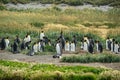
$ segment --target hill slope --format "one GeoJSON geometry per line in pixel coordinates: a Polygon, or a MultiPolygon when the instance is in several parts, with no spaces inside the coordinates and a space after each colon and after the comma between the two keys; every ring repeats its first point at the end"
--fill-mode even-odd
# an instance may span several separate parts
{"type": "Polygon", "coordinates": [[[23,4],[36,1],[39,2],[43,3],[44,4],[48,3],[53,4],[58,4],[63,3],[71,5],[76,5],[74,6],[79,5],[84,5],[82,4],[86,3],[94,5],[99,5],[97,6],[102,5],[108,5],[118,7],[120,7],[120,1],[118,0],[0,0],[0,2],[6,4],[6,3],[10,3],[10,2],[15,4],[19,3],[23,3],[23,4]]]}

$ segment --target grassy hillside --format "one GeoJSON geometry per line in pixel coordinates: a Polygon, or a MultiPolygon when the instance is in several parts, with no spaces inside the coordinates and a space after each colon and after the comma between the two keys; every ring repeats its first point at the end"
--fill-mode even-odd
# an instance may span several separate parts
{"type": "Polygon", "coordinates": [[[99,5],[97,6],[102,5],[108,5],[118,7],[120,7],[120,1],[118,0],[0,0],[0,2],[6,4],[6,3],[10,3],[11,2],[15,4],[18,3],[24,3],[22,4],[28,3],[32,1],[33,3],[33,1],[37,1],[43,3],[44,4],[49,3],[58,4],[63,3],[71,5],[76,5],[74,6],[79,5],[83,5],[84,3],[88,3],[94,5],[99,5]]]}
{"type": "Polygon", "coordinates": [[[97,68],[81,66],[58,66],[50,64],[44,64],[28,63],[23,63],[19,62],[11,61],[0,60],[0,79],[3,80],[119,80],[120,76],[120,72],[115,70],[111,70],[102,68],[97,68]]]}
{"type": "Polygon", "coordinates": [[[97,39],[99,39],[99,37],[106,38],[106,36],[117,37],[117,40],[120,41],[119,37],[118,37],[120,33],[120,19],[119,17],[120,9],[113,9],[106,12],[101,11],[97,10],[91,10],[87,9],[81,10],[77,10],[69,8],[64,11],[54,6],[54,7],[46,9],[41,9],[31,10],[33,9],[25,10],[16,10],[12,9],[8,10],[4,10],[0,11],[0,37],[7,36],[9,36],[13,38],[18,34],[22,39],[28,31],[29,32],[33,33],[30,35],[33,37],[38,37],[41,30],[44,30],[46,35],[50,38],[53,39],[57,38],[58,37],[61,30],[63,30],[66,37],[71,37],[75,34],[77,35],[79,39],[83,36],[86,35],[91,35],[95,37],[97,39]]]}

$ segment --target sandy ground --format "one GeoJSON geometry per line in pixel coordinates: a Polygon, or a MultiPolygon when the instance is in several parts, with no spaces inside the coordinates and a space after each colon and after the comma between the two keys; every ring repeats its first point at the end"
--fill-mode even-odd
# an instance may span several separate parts
{"type": "MultiPolygon", "coordinates": [[[[66,63],[60,62],[60,59],[56,58],[55,59],[51,57],[53,56],[51,55],[38,55],[30,56],[23,54],[18,53],[20,54],[14,54],[9,52],[1,51],[0,52],[0,59],[7,60],[17,61],[28,62],[33,63],[31,62],[46,64],[52,64],[59,65],[64,66],[62,65],[76,66],[76,65],[83,66],[99,67],[109,68],[117,70],[120,70],[120,63],[66,63]]],[[[68,54],[63,54],[63,56],[68,56],[68,54]]]]}

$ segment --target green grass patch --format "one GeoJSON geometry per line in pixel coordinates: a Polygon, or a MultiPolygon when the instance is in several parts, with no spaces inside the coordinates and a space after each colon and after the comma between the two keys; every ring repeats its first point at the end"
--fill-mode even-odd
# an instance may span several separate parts
{"type": "Polygon", "coordinates": [[[44,27],[44,23],[38,22],[34,22],[30,23],[32,26],[37,27],[43,29],[44,27]]]}
{"type": "Polygon", "coordinates": [[[0,60],[0,65],[6,66],[9,67],[13,67],[22,68],[30,66],[26,63],[15,62],[9,61],[0,60]]]}
{"type": "Polygon", "coordinates": [[[7,79],[12,80],[110,80],[108,79],[113,80],[111,79],[119,80],[120,72],[115,70],[112,70],[101,68],[88,67],[82,66],[58,66],[51,64],[45,64],[29,63],[25,63],[12,61],[0,60],[0,79],[3,80],[9,80],[7,79]],[[111,76],[112,74],[112,77],[109,78],[109,76],[111,76]]]}
{"type": "Polygon", "coordinates": [[[88,63],[95,62],[108,63],[116,62],[120,62],[120,56],[115,54],[86,54],[82,55],[72,56],[67,57],[63,57],[61,61],[63,62],[76,63],[88,63]]]}
{"type": "Polygon", "coordinates": [[[105,70],[106,69],[98,68],[89,67],[81,66],[58,66],[51,64],[52,65],[46,64],[35,64],[25,63],[13,61],[0,60],[0,65],[3,66],[8,67],[14,70],[14,68],[19,68],[17,69],[21,68],[19,69],[23,68],[27,68],[33,71],[41,71],[45,72],[50,71],[51,72],[58,71],[66,73],[72,72],[73,71],[75,73],[79,73],[84,72],[85,73],[90,72],[96,74],[98,74],[105,70]]]}

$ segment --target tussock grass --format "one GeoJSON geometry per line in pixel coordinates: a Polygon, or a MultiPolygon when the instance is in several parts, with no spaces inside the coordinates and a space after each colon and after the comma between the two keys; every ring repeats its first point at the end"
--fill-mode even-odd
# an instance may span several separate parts
{"type": "MultiPolygon", "coordinates": [[[[102,21],[114,22],[114,20],[111,20],[116,18],[116,21],[117,19],[118,21],[117,16],[119,16],[115,10],[111,10],[110,12],[108,11],[109,12],[104,12],[97,10],[91,10],[87,9],[81,10],[69,9],[69,8],[62,12],[63,11],[58,11],[51,8],[46,9],[32,10],[20,11],[18,12],[14,11],[16,12],[12,11],[14,12],[4,11],[6,12],[2,11],[1,16],[3,16],[5,20],[5,17],[9,18],[7,19],[12,18],[14,20],[15,18],[15,21],[22,22],[34,22],[32,21],[38,22],[36,21],[44,22],[53,23],[57,23],[65,25],[80,23],[82,23],[86,21],[87,20],[89,22],[104,22],[102,21]],[[10,15],[10,14],[14,14],[15,15],[10,15]]],[[[119,10],[118,11],[119,13],[119,10]]]]}
{"type": "Polygon", "coordinates": [[[30,23],[32,27],[33,26],[43,29],[42,28],[44,27],[44,23],[36,22],[30,23]]]}
{"type": "Polygon", "coordinates": [[[47,64],[43,64],[27,63],[23,63],[19,62],[11,61],[0,60],[0,67],[1,65],[0,70],[0,79],[5,80],[9,79],[9,80],[13,79],[11,80],[21,80],[25,79],[30,80],[40,80],[38,79],[47,80],[69,80],[67,79],[72,80],[84,80],[82,79],[96,80],[97,75],[98,75],[102,72],[107,70],[108,69],[98,68],[100,69],[91,67],[79,66],[58,66],[50,64],[49,65],[47,64]]]}
{"type": "MultiPolygon", "coordinates": [[[[105,12],[104,12],[97,10],[91,10],[87,9],[81,10],[77,10],[70,8],[67,9],[63,11],[57,10],[53,8],[50,8],[46,9],[34,9],[36,10],[29,9],[25,11],[26,10],[20,10],[8,11],[4,10],[0,12],[0,28],[1,33],[7,33],[5,32],[12,33],[23,31],[29,31],[38,32],[42,30],[40,29],[46,30],[53,29],[53,28],[54,26],[58,27],[58,30],[62,30],[61,29],[70,31],[74,29],[77,32],[84,30],[86,30],[86,28],[81,28],[83,27],[76,25],[79,24],[83,24],[83,26],[90,27],[90,28],[92,27],[101,28],[103,26],[109,26],[106,28],[118,28],[120,24],[119,23],[120,20],[118,18],[119,15],[118,14],[120,10],[119,9],[115,9],[105,12]],[[64,29],[63,25],[67,27],[64,29]],[[55,25],[51,25],[52,24],[53,24],[55,25]],[[7,29],[9,30],[6,30],[7,29]]],[[[97,31],[97,33],[102,33],[99,31],[97,31]]],[[[54,28],[55,31],[57,29],[55,28],[54,28]]],[[[93,32],[94,34],[94,30],[93,28],[93,32]]]]}
{"type": "Polygon", "coordinates": [[[109,32],[107,34],[108,37],[113,38],[117,41],[120,42],[120,28],[116,28],[118,29],[113,29],[109,30],[109,32]]]}
{"type": "Polygon", "coordinates": [[[93,54],[95,55],[91,54],[83,54],[85,55],[81,55],[77,56],[79,55],[75,56],[63,57],[61,61],[63,62],[76,63],[86,63],[95,62],[108,63],[116,62],[120,62],[120,56],[119,55],[111,54],[93,54]]]}
{"type": "Polygon", "coordinates": [[[100,74],[99,80],[119,80],[120,78],[120,72],[116,70],[114,71],[105,71],[100,74]]]}
{"type": "Polygon", "coordinates": [[[85,10],[77,10],[69,8],[63,11],[59,10],[58,10],[55,8],[49,8],[45,9],[39,9],[31,10],[33,9],[23,10],[15,10],[11,11],[7,10],[0,11],[0,30],[0,36],[2,36],[1,34],[10,34],[14,35],[18,34],[23,37],[27,32],[29,32],[33,33],[34,36],[38,36],[41,30],[45,30],[47,33],[47,31],[52,32],[56,31],[60,32],[62,30],[66,32],[69,32],[74,31],[77,33],[81,32],[87,34],[85,33],[90,33],[95,34],[104,38],[106,38],[107,32],[109,32],[109,28],[110,29],[114,30],[114,28],[119,28],[120,24],[119,21],[120,21],[118,17],[119,17],[119,14],[120,10],[118,9],[113,9],[106,12],[104,12],[97,10],[83,9],[85,10]],[[102,30],[104,27],[104,31],[102,30]]]}
{"type": "Polygon", "coordinates": [[[22,79],[29,80],[40,80],[38,79],[43,80],[69,80],[67,79],[72,80],[110,80],[108,79],[113,80],[113,79],[115,80],[119,80],[120,72],[120,71],[108,69],[101,68],[97,68],[81,66],[58,66],[51,64],[43,64],[31,63],[27,63],[12,61],[0,60],[0,79],[3,80],[24,80],[22,79]]]}

